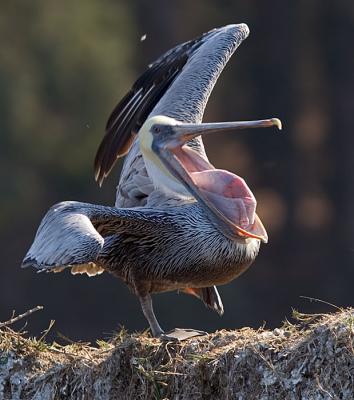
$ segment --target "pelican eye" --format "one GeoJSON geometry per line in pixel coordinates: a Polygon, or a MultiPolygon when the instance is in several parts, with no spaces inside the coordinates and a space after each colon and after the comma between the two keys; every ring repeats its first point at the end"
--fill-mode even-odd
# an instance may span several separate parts
{"type": "Polygon", "coordinates": [[[161,127],[157,125],[154,125],[152,128],[152,132],[156,134],[161,133],[161,127]]]}

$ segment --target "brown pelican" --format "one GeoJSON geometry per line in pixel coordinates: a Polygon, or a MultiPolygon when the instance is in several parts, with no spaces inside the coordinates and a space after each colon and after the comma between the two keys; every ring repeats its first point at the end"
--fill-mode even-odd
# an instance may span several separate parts
{"type": "Polygon", "coordinates": [[[228,171],[217,169],[209,162],[202,143],[201,135],[251,128],[276,126],[281,129],[280,122],[277,118],[255,121],[212,123],[200,123],[209,96],[223,68],[237,47],[249,34],[247,25],[239,24],[215,29],[196,39],[173,48],[151,64],[113,111],[107,123],[106,134],[98,150],[95,161],[96,180],[101,184],[119,157],[127,154],[117,191],[115,208],[70,201],[66,201],[53,206],[42,220],[33,243],[23,262],[23,267],[32,266],[41,271],[58,272],[69,266],[73,274],[86,273],[91,276],[107,271],[122,279],[139,298],[143,312],[149,323],[153,335],[170,338],[194,336],[196,332],[186,330],[165,335],[154,314],[151,297],[153,293],[179,290],[198,297],[210,308],[222,315],[223,306],[216,287],[229,282],[246,270],[257,256],[261,241],[267,242],[267,233],[256,213],[256,200],[250,189],[242,178],[228,171]]]}

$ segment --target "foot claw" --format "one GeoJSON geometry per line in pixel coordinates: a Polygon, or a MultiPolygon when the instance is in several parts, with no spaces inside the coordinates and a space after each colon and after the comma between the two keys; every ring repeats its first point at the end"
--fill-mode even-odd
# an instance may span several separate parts
{"type": "Polygon", "coordinates": [[[204,331],[197,330],[191,329],[184,329],[176,328],[171,331],[167,333],[164,333],[159,336],[160,339],[164,341],[181,341],[189,339],[194,337],[207,335],[208,333],[204,331]]]}

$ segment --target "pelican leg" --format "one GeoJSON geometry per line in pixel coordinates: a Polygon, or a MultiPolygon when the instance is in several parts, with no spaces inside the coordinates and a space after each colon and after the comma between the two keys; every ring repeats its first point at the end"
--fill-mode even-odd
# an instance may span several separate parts
{"type": "Polygon", "coordinates": [[[154,337],[158,337],[162,340],[169,341],[181,341],[189,339],[198,336],[208,335],[203,331],[196,330],[190,329],[181,329],[177,328],[165,334],[158,322],[154,313],[152,304],[152,300],[150,294],[140,297],[139,298],[144,315],[149,322],[150,328],[154,337]]]}
{"type": "Polygon", "coordinates": [[[152,301],[150,294],[149,294],[139,298],[144,315],[148,321],[150,326],[150,328],[154,337],[160,337],[164,332],[162,328],[160,326],[157,320],[153,310],[152,301]]]}

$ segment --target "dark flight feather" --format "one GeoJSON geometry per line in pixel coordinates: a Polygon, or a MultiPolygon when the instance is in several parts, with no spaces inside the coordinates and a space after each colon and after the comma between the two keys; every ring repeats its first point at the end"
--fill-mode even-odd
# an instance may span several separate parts
{"type": "Polygon", "coordinates": [[[150,65],[148,69],[137,79],[132,88],[117,105],[114,109],[109,118],[106,127],[106,133],[100,145],[96,155],[94,164],[96,181],[101,185],[104,179],[110,172],[118,158],[125,155],[129,150],[137,133],[155,106],[162,97],[179,74],[189,59],[205,40],[208,37],[212,35],[215,31],[211,31],[193,40],[189,41],[170,50],[150,65]]]}

